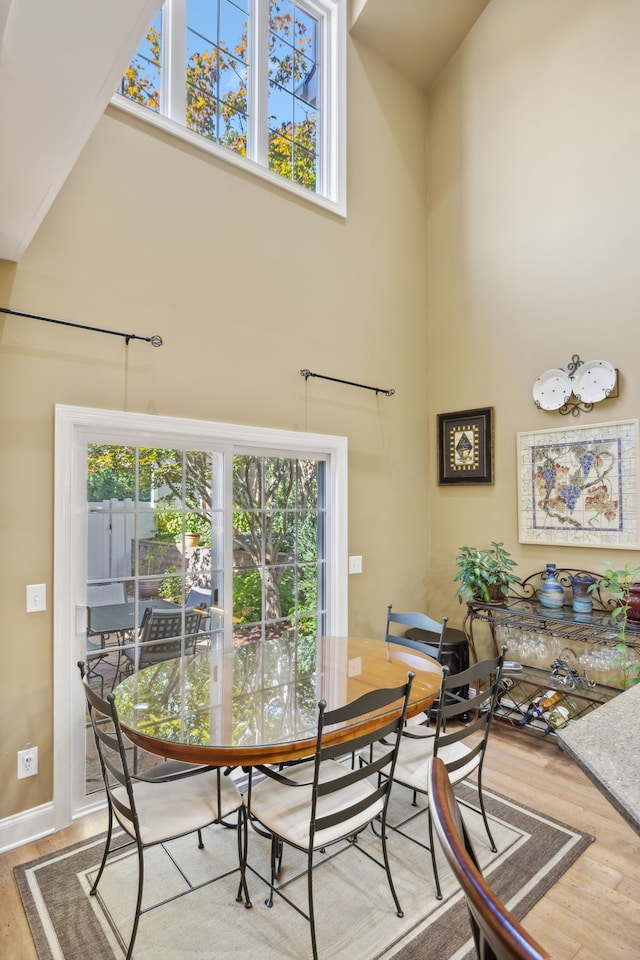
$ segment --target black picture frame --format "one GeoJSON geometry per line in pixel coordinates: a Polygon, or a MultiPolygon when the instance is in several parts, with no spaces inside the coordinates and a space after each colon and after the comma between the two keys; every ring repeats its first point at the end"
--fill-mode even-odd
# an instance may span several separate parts
{"type": "Polygon", "coordinates": [[[438,431],[438,485],[471,484],[494,484],[494,431],[493,427],[494,407],[486,407],[437,415],[438,431]]]}

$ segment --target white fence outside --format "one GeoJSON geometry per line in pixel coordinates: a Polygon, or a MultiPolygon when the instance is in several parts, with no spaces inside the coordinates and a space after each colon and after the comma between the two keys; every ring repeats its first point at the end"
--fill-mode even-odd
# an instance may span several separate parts
{"type": "Polygon", "coordinates": [[[129,578],[132,574],[132,541],[145,539],[153,536],[155,532],[154,517],[154,505],[148,502],[135,502],[129,499],[122,501],[113,499],[88,504],[88,538],[87,551],[88,577],[90,581],[118,578],[129,578]]]}

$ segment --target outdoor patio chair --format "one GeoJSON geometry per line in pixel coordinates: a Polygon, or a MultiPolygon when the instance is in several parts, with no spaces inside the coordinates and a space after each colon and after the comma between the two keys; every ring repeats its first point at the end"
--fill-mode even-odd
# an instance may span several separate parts
{"type": "MultiPolygon", "coordinates": [[[[91,608],[113,604],[122,604],[126,602],[125,587],[121,581],[101,584],[87,584],[87,624],[86,659],[90,680],[99,682],[101,693],[103,693],[105,678],[97,669],[101,662],[106,661],[113,652],[107,648],[114,645],[109,643],[112,633],[101,633],[93,630],[91,619],[91,608]]],[[[116,634],[116,644],[123,641],[122,634],[119,630],[116,634]]]]}
{"type": "Polygon", "coordinates": [[[188,610],[196,610],[200,611],[200,633],[209,633],[211,626],[211,614],[210,609],[213,604],[211,588],[194,586],[190,588],[185,601],[185,608],[188,610]]]}
{"type": "Polygon", "coordinates": [[[89,607],[94,606],[101,606],[109,604],[117,604],[126,602],[125,587],[122,582],[112,582],[101,584],[87,584],[87,604],[89,607]]]}
{"type": "Polygon", "coordinates": [[[147,606],[144,612],[139,632],[138,645],[123,648],[117,680],[136,669],[142,669],[153,664],[185,655],[193,655],[195,651],[201,617],[200,611],[192,610],[184,612],[184,633],[182,610],[157,610],[147,606]]]}
{"type": "MultiPolygon", "coordinates": [[[[371,857],[385,871],[398,916],[403,915],[393,882],[387,852],[385,827],[387,807],[397,753],[398,735],[403,726],[413,674],[409,672],[407,683],[397,688],[373,690],[344,706],[328,711],[325,700],[319,703],[315,754],[313,759],[285,768],[286,774],[267,767],[257,767],[266,776],[256,784],[250,777],[248,793],[243,797],[249,820],[259,832],[265,829],[271,838],[271,861],[270,889],[266,905],[272,908],[274,892],[301,913],[310,923],[313,959],[317,960],[314,898],[313,893],[313,856],[316,851],[345,840],[345,850],[356,844],[357,836],[374,820],[379,819],[383,862],[371,857]],[[303,912],[283,891],[286,884],[277,885],[284,842],[307,854],[308,913],[303,912]],[[389,737],[389,744],[369,769],[352,769],[344,757],[382,737],[389,737]],[[332,742],[331,730],[336,724],[345,725],[354,732],[339,743],[332,742]],[[383,714],[377,723],[371,723],[371,712],[383,714]],[[373,772],[381,775],[377,786],[370,779],[373,772]]],[[[246,841],[243,856],[243,879],[249,866],[246,841]]]]}
{"type": "Polygon", "coordinates": [[[550,956],[526,931],[494,893],[482,876],[474,850],[462,819],[446,766],[440,757],[434,757],[429,763],[427,776],[430,814],[434,830],[446,859],[463,892],[466,902],[478,960],[550,960],[550,956]]]}
{"type": "MultiPolygon", "coordinates": [[[[131,775],[127,755],[127,741],[121,729],[114,696],[111,692],[105,700],[90,687],[84,663],[78,662],[108,802],[108,824],[106,841],[100,866],[90,891],[90,896],[95,896],[110,853],[135,845],[137,851],[138,879],[133,927],[125,959],[130,960],[137,934],[140,915],[241,870],[242,834],[240,826],[243,815],[242,799],[235,782],[220,769],[186,764],[174,761],[159,764],[143,774],[131,775]],[[191,884],[185,876],[186,890],[142,909],[144,878],[144,850],[197,831],[199,849],[204,847],[202,829],[210,825],[221,823],[235,813],[238,841],[238,866],[197,884],[191,884]],[[127,840],[112,845],[114,819],[127,836],[127,840]]],[[[236,898],[237,902],[249,901],[241,873],[236,898]]]]}

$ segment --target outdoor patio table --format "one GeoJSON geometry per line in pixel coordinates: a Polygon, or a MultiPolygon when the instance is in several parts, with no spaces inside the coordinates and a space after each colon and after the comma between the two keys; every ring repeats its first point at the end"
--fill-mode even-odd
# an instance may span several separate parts
{"type": "MultiPolygon", "coordinates": [[[[284,762],[308,756],[314,752],[318,701],[323,698],[331,709],[351,701],[371,689],[399,686],[406,682],[409,670],[415,674],[408,711],[409,717],[425,711],[438,696],[442,671],[438,661],[401,645],[371,639],[325,637],[287,638],[261,640],[224,649],[215,645],[193,656],[176,658],[142,669],[125,678],[113,691],[124,731],[137,746],[164,757],[203,764],[245,766],[284,762]]],[[[348,735],[338,727],[335,731],[336,744],[348,735]]],[[[380,718],[372,714],[371,723],[380,723],[380,718]]]]}
{"type": "Polygon", "coordinates": [[[88,607],[88,615],[89,631],[91,635],[100,635],[104,637],[109,634],[124,633],[139,627],[146,608],[150,607],[157,610],[176,609],[177,605],[169,601],[161,599],[142,600],[137,603],[131,602],[91,606],[88,607]]]}

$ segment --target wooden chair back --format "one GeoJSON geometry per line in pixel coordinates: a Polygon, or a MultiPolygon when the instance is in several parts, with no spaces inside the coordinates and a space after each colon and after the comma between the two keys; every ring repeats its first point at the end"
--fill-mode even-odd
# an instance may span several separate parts
{"type": "Polygon", "coordinates": [[[494,893],[483,877],[461,815],[445,765],[441,759],[435,757],[430,761],[429,780],[429,806],[434,829],[448,863],[465,896],[478,960],[550,960],[550,956],[526,931],[494,893]]]}

